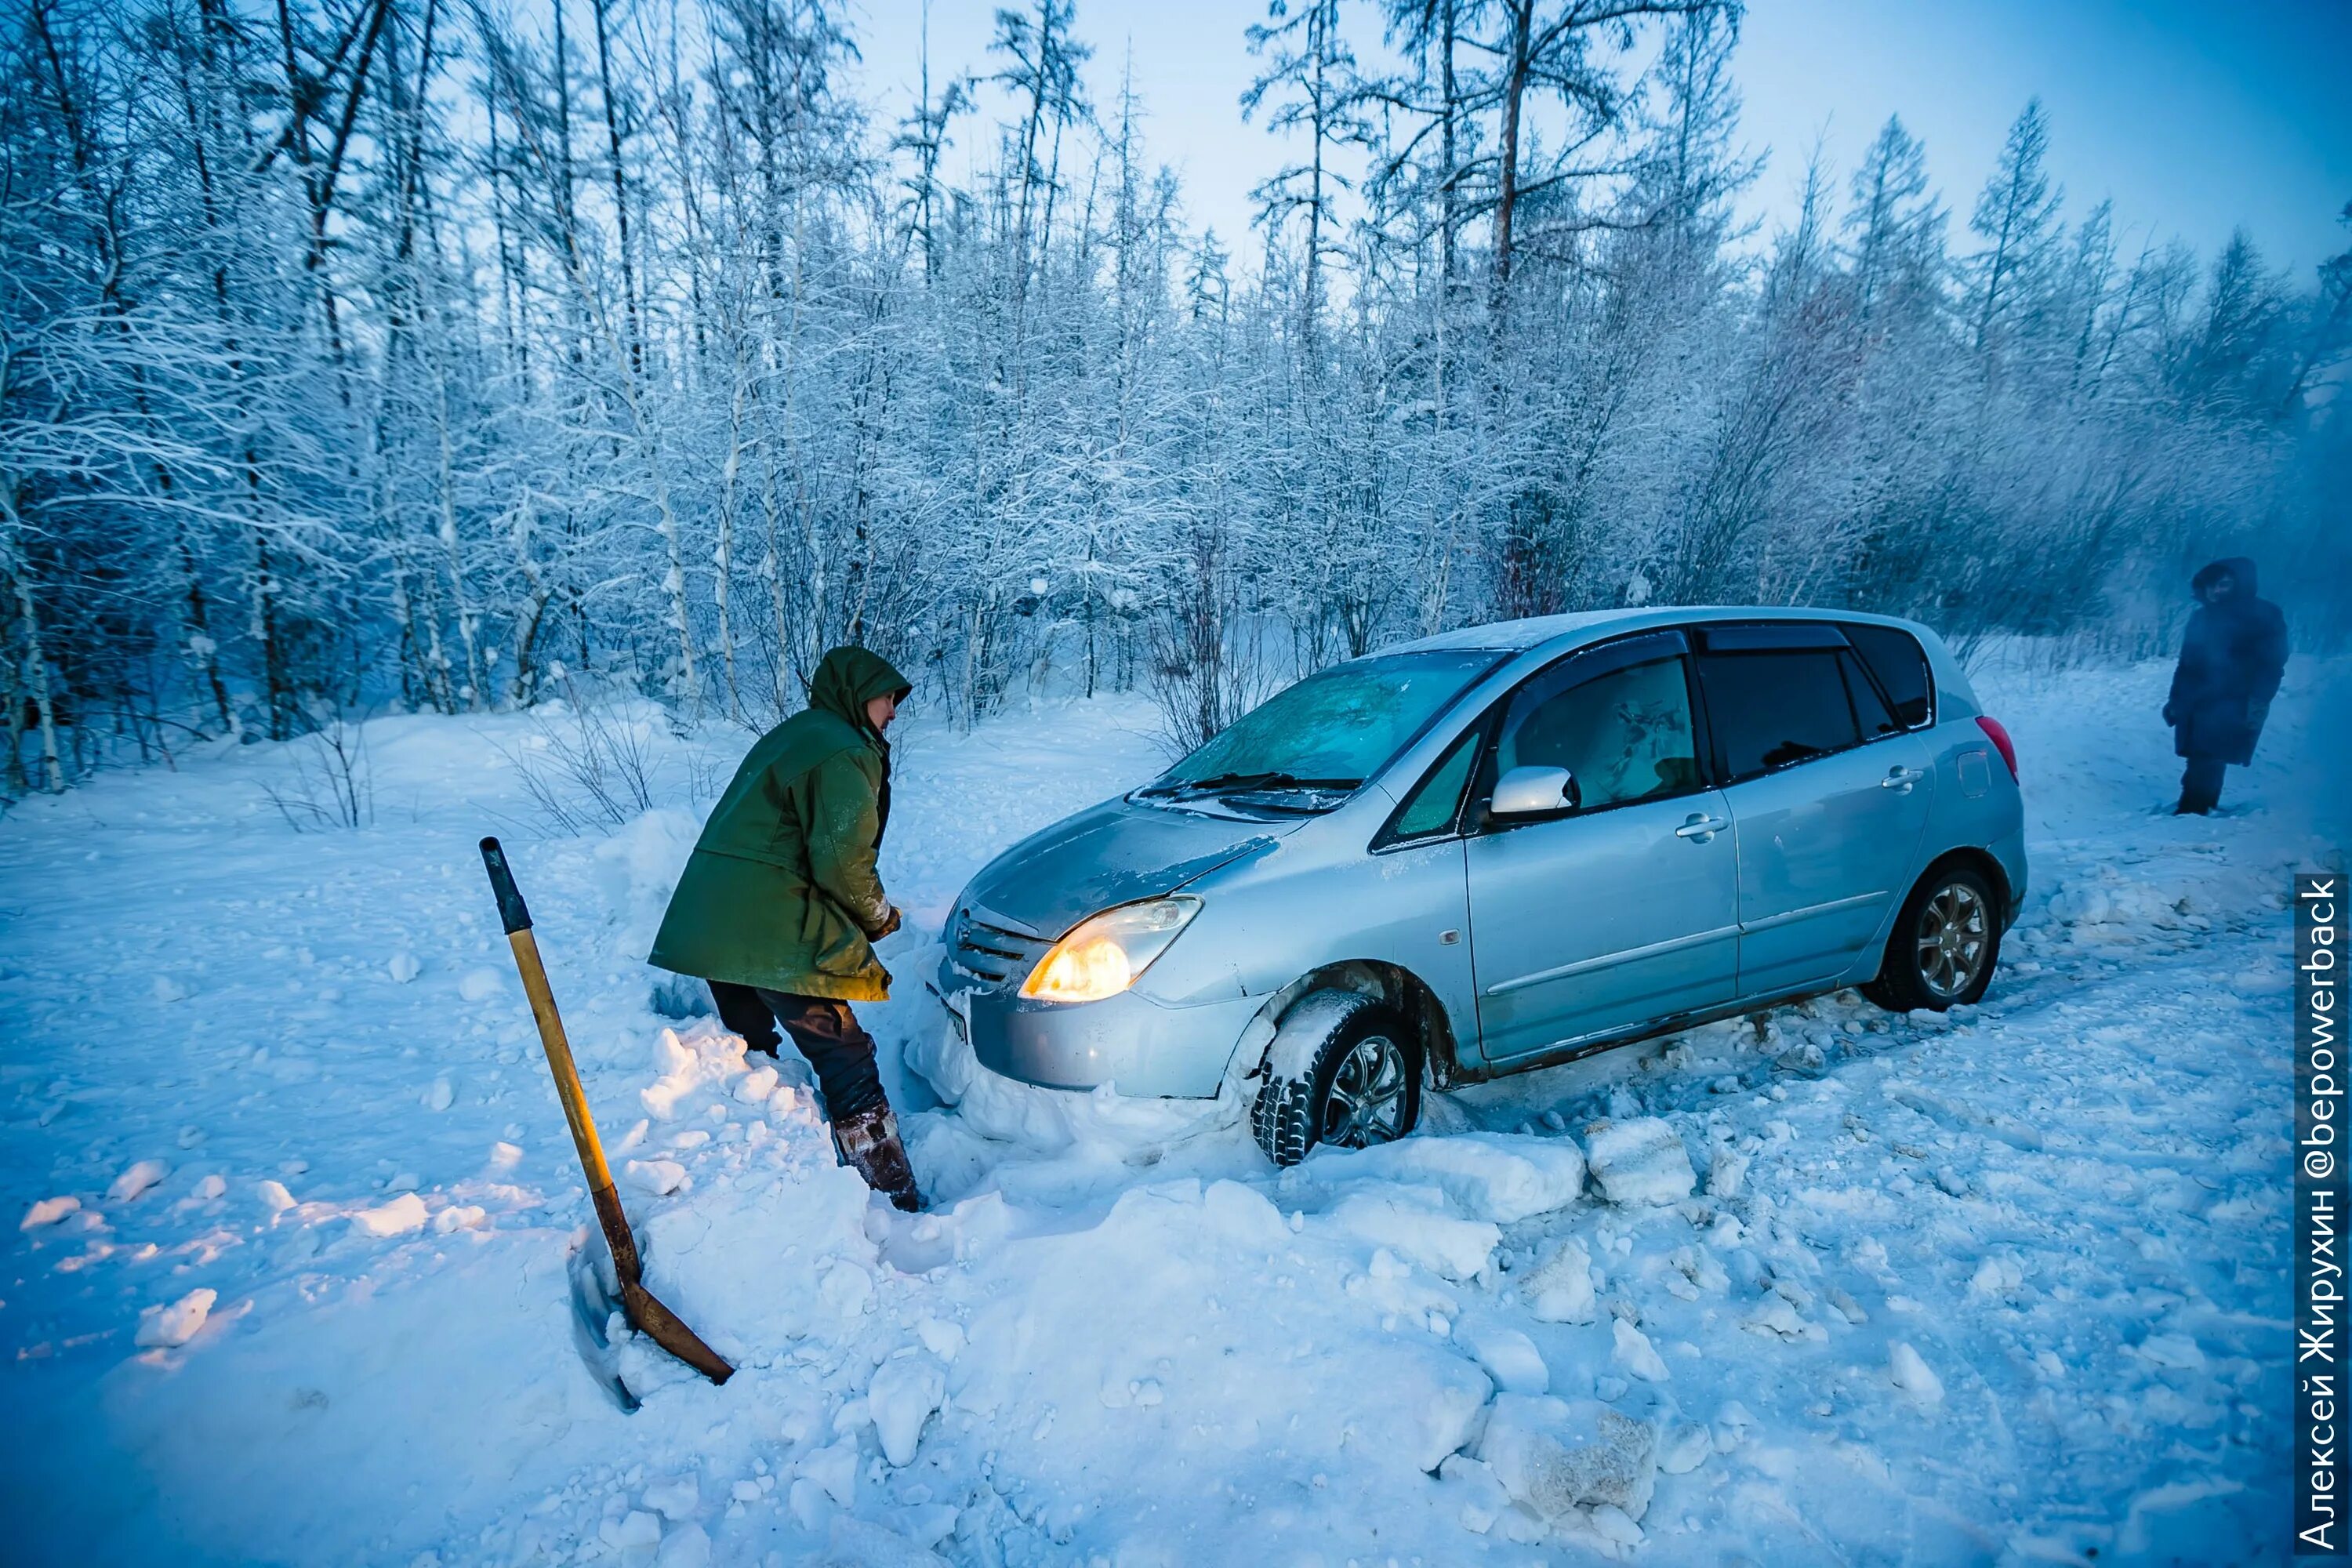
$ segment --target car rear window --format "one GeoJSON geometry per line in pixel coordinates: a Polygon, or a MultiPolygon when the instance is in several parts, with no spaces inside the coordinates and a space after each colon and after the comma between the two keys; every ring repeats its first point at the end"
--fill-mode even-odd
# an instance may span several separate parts
{"type": "Polygon", "coordinates": [[[1862,624],[1844,624],[1842,627],[1892,705],[1895,718],[1906,729],[1926,726],[1932,717],[1932,680],[1926,654],[1916,637],[1899,628],[1862,624]]]}
{"type": "Polygon", "coordinates": [[[1824,647],[1704,652],[1697,660],[1719,763],[1727,782],[1736,782],[1857,745],[1862,738],[1842,667],[1843,649],[1824,647]]]}

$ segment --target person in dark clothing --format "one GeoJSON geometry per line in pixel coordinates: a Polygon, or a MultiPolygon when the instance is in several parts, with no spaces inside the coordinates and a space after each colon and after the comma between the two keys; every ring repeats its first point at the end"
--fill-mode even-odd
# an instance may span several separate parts
{"type": "Polygon", "coordinates": [[[824,655],[811,683],[810,704],[756,742],[713,809],[672,897],[648,962],[708,982],[721,1020],[755,1051],[776,1054],[779,1025],[814,1069],[841,1158],[901,1210],[917,1211],[923,1203],[876,1066],[874,1040],[858,1025],[849,1002],[887,999],[890,978],[873,947],[900,926],[900,914],[884,894],[876,862],[889,808],[888,747],[882,734],[911,687],[885,659],[863,647],[844,647],[824,655]]]}
{"type": "Polygon", "coordinates": [[[2177,814],[2207,814],[2218,804],[2227,763],[2248,764],[2282,679],[2288,650],[2285,625],[2280,609],[2257,596],[2255,564],[2248,558],[2229,558],[2211,563],[2197,573],[2190,586],[2199,605],[2189,618],[2163,718],[2174,729],[2176,753],[2187,760],[2177,814]]]}

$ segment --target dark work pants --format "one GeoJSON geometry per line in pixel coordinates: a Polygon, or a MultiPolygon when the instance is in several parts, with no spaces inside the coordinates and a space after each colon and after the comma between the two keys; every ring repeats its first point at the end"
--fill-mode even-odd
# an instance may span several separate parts
{"type": "Polygon", "coordinates": [[[745,1038],[749,1048],[775,1055],[779,1043],[777,1027],[780,1024],[814,1071],[829,1118],[836,1124],[887,1104],[876,1065],[874,1041],[858,1024],[849,1005],[838,1000],[755,988],[720,981],[708,982],[722,1024],[745,1038]]]}
{"type": "Polygon", "coordinates": [[[2192,757],[2187,760],[2183,775],[2181,795],[2178,812],[2191,814],[2208,814],[2217,805],[2222,786],[2226,764],[2221,759],[2209,757],[2192,757]]]}

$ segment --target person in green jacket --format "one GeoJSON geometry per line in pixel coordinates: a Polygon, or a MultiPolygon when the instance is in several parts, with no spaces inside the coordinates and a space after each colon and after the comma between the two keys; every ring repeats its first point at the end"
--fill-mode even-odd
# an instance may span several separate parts
{"type": "Polygon", "coordinates": [[[877,1068],[873,1043],[847,1004],[887,999],[891,977],[874,950],[901,921],[879,881],[876,860],[889,811],[887,727],[911,685],[880,655],[848,645],[825,654],[811,683],[809,704],[756,742],[714,807],[667,907],[648,962],[708,982],[722,1024],[743,1037],[751,1049],[776,1055],[780,1025],[814,1070],[841,1158],[900,1209],[914,1212],[923,1205],[877,1068]]]}

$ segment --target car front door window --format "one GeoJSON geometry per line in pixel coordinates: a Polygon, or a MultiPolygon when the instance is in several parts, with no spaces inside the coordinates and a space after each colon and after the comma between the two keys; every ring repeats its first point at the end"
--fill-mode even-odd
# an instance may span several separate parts
{"type": "Polygon", "coordinates": [[[1696,748],[1683,659],[1677,652],[1598,674],[1550,692],[1534,687],[1514,702],[1496,746],[1495,777],[1521,766],[1565,767],[1575,780],[1583,811],[1689,792],[1699,784],[1696,748]]]}

